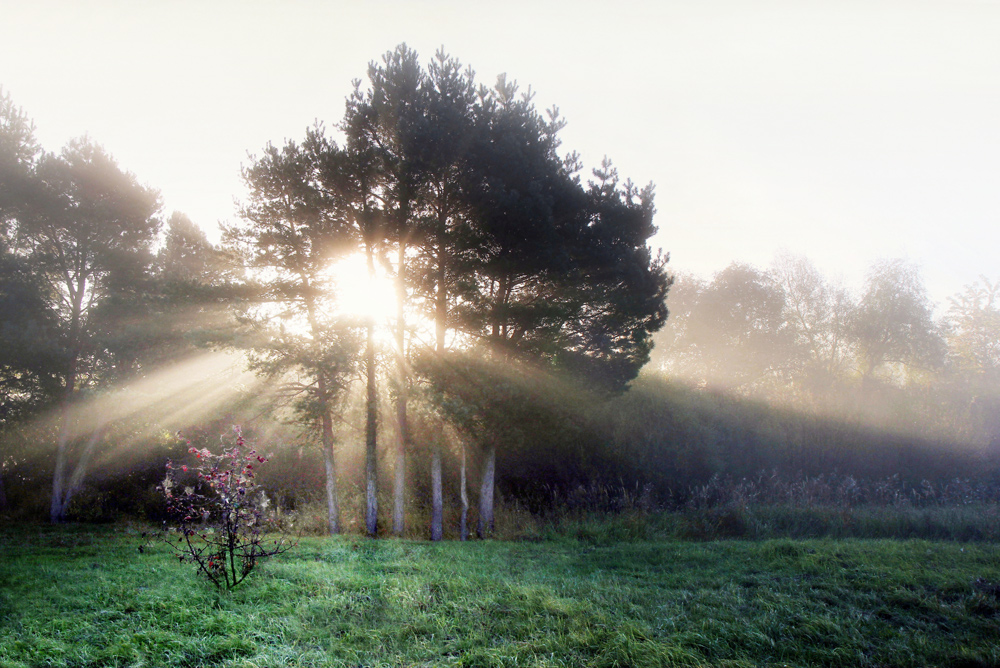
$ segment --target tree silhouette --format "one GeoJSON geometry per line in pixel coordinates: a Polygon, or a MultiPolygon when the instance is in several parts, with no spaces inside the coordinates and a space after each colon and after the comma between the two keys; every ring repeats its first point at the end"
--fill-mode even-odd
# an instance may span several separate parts
{"type": "Polygon", "coordinates": [[[82,417],[74,409],[82,389],[93,389],[138,370],[140,355],[150,350],[149,342],[136,335],[142,332],[125,328],[143,308],[143,289],[147,284],[153,259],[152,250],[159,228],[159,193],[138,183],[133,175],[121,170],[110,155],[86,138],[71,142],[60,155],[44,155],[32,174],[30,197],[17,224],[25,255],[44,285],[50,311],[57,320],[62,354],[61,426],[57,446],[50,515],[52,522],[64,521],[70,500],[82,485],[91,457],[107,426],[99,420],[82,434],[77,428],[82,417]]]}
{"type": "Polygon", "coordinates": [[[250,195],[241,210],[242,221],[224,227],[225,241],[255,273],[255,280],[259,285],[258,303],[247,311],[245,337],[237,343],[252,350],[251,364],[259,372],[282,380],[282,394],[293,399],[300,418],[315,428],[321,444],[326,471],[326,488],[330,534],[340,532],[334,449],[334,413],[343,397],[356,364],[359,345],[356,333],[358,324],[337,311],[336,298],[341,287],[334,284],[329,272],[331,263],[357,250],[358,231],[344,209],[331,201],[328,193],[318,186],[320,157],[317,151],[325,146],[318,129],[310,132],[302,145],[289,141],[281,149],[271,145],[243,171],[250,195]]]}
{"type": "MultiPolygon", "coordinates": [[[[61,360],[56,331],[56,321],[46,298],[46,285],[33,268],[21,245],[18,232],[18,221],[30,204],[29,192],[40,149],[34,137],[34,126],[23,110],[15,106],[11,97],[0,88],[0,430],[30,414],[59,395],[59,371],[61,360]]],[[[0,476],[0,506],[5,502],[0,476]]]]}
{"type": "MultiPolygon", "coordinates": [[[[397,301],[395,398],[397,423],[395,461],[393,532],[398,535],[403,534],[406,448],[408,433],[407,411],[409,375],[407,371],[405,325],[408,280],[407,275],[408,249],[413,237],[421,185],[418,160],[414,150],[415,134],[424,109],[424,73],[413,50],[401,45],[383,56],[381,64],[371,62],[368,72],[369,90],[362,91],[358,80],[341,127],[347,136],[347,150],[367,157],[366,163],[373,167],[370,186],[373,200],[373,228],[365,238],[365,250],[370,277],[374,279],[376,255],[384,252],[391,242],[396,246],[395,280],[397,301]]],[[[368,353],[371,369],[369,373],[369,419],[366,440],[366,526],[370,536],[377,535],[377,481],[375,419],[374,322],[369,326],[368,353]]]]}
{"type": "MultiPolygon", "coordinates": [[[[457,281],[441,283],[455,295],[454,309],[444,317],[474,345],[481,346],[499,365],[532,359],[570,372],[610,390],[621,390],[649,357],[651,333],[661,326],[666,315],[664,301],[669,284],[663,258],[652,256],[645,243],[654,232],[651,187],[641,192],[630,183],[620,184],[609,162],[585,191],[574,174],[575,159],[565,160],[557,155],[559,129],[564,125],[554,109],[546,118],[535,109],[530,91],[519,95],[517,84],[500,76],[494,89],[478,88],[467,142],[462,147],[462,161],[454,166],[457,184],[449,192],[457,201],[440,238],[455,248],[447,256],[457,281]]],[[[493,433],[486,441],[480,491],[479,535],[492,531],[496,449],[505,434],[493,433]]]]}

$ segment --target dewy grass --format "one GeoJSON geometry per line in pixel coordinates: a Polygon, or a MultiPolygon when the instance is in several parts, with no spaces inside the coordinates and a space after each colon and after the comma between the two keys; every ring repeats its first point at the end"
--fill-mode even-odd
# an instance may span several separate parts
{"type": "Polygon", "coordinates": [[[987,666],[1000,664],[1000,547],[990,543],[871,540],[682,541],[637,539],[605,543],[567,538],[540,542],[429,543],[348,538],[308,538],[293,552],[255,572],[245,587],[225,595],[196,579],[164,548],[139,556],[140,537],[109,529],[30,527],[0,529],[0,665],[5,666],[642,666],[987,666]]]}

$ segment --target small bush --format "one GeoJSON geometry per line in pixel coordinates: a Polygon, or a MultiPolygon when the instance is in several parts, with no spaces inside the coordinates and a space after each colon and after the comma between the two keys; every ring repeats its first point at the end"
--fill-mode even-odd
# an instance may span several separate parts
{"type": "Polygon", "coordinates": [[[254,468],[267,461],[254,450],[248,450],[239,427],[235,427],[235,445],[219,454],[213,454],[207,449],[190,448],[189,452],[199,460],[198,465],[177,467],[168,461],[166,477],[160,487],[167,501],[167,510],[176,527],[165,521],[163,531],[158,537],[174,550],[181,562],[190,561],[196,565],[196,572],[206,578],[219,589],[231,590],[243,582],[259,562],[289,550],[295,543],[283,537],[270,539],[264,535],[272,520],[264,515],[269,501],[257,487],[254,468]],[[184,479],[180,481],[176,478],[179,471],[184,479]]]}

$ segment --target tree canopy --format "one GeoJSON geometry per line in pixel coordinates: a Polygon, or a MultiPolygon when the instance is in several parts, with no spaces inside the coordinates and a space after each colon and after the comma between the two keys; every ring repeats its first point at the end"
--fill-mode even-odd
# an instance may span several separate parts
{"type": "MultiPolygon", "coordinates": [[[[570,373],[604,391],[622,391],[649,357],[652,335],[666,320],[665,296],[669,287],[665,256],[652,253],[647,242],[655,232],[652,185],[639,190],[605,161],[584,186],[575,156],[560,157],[558,133],[564,124],[554,109],[545,116],[534,107],[533,97],[502,75],[492,89],[475,83],[473,72],[441,52],[424,68],[415,52],[403,45],[369,66],[367,88],[357,81],[341,122],[342,144],[326,136],[322,125],[309,129],[301,144],[290,141],[282,148],[271,146],[244,171],[251,193],[240,223],[227,227],[227,242],[240,251],[249,267],[266,273],[266,299],[285,305],[271,317],[288,322],[299,308],[319,310],[319,299],[329,299],[328,316],[337,311],[336,291],[350,286],[331,286],[324,273],[340,255],[363,252],[371,278],[381,266],[395,280],[397,307],[395,333],[396,477],[394,519],[401,516],[407,436],[408,393],[416,370],[422,383],[444,382],[435,362],[452,351],[478,349],[497,364],[528,363],[570,373]]],[[[374,321],[354,324],[365,329],[368,531],[374,536],[377,492],[374,476],[378,437],[374,321]]],[[[342,330],[309,314],[312,343],[297,363],[319,379],[327,362],[315,344],[324,333],[342,330]]],[[[254,349],[273,360],[277,339],[272,335],[254,349]]],[[[435,491],[441,486],[437,437],[433,470],[435,491]]]]}

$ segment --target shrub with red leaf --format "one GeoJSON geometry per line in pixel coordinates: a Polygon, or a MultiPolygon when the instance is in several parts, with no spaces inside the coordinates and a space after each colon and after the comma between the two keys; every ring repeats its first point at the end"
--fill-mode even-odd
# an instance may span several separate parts
{"type": "Polygon", "coordinates": [[[166,477],[159,487],[166,499],[168,512],[176,525],[164,521],[163,530],[158,537],[175,551],[180,561],[195,563],[198,572],[219,588],[230,590],[243,582],[261,561],[285,552],[297,544],[286,537],[268,531],[272,520],[265,515],[266,498],[255,482],[255,468],[268,460],[246,445],[239,427],[234,427],[235,444],[219,454],[192,447],[188,451],[198,460],[196,465],[179,467],[184,478],[178,479],[175,466],[168,460],[166,477]]]}

